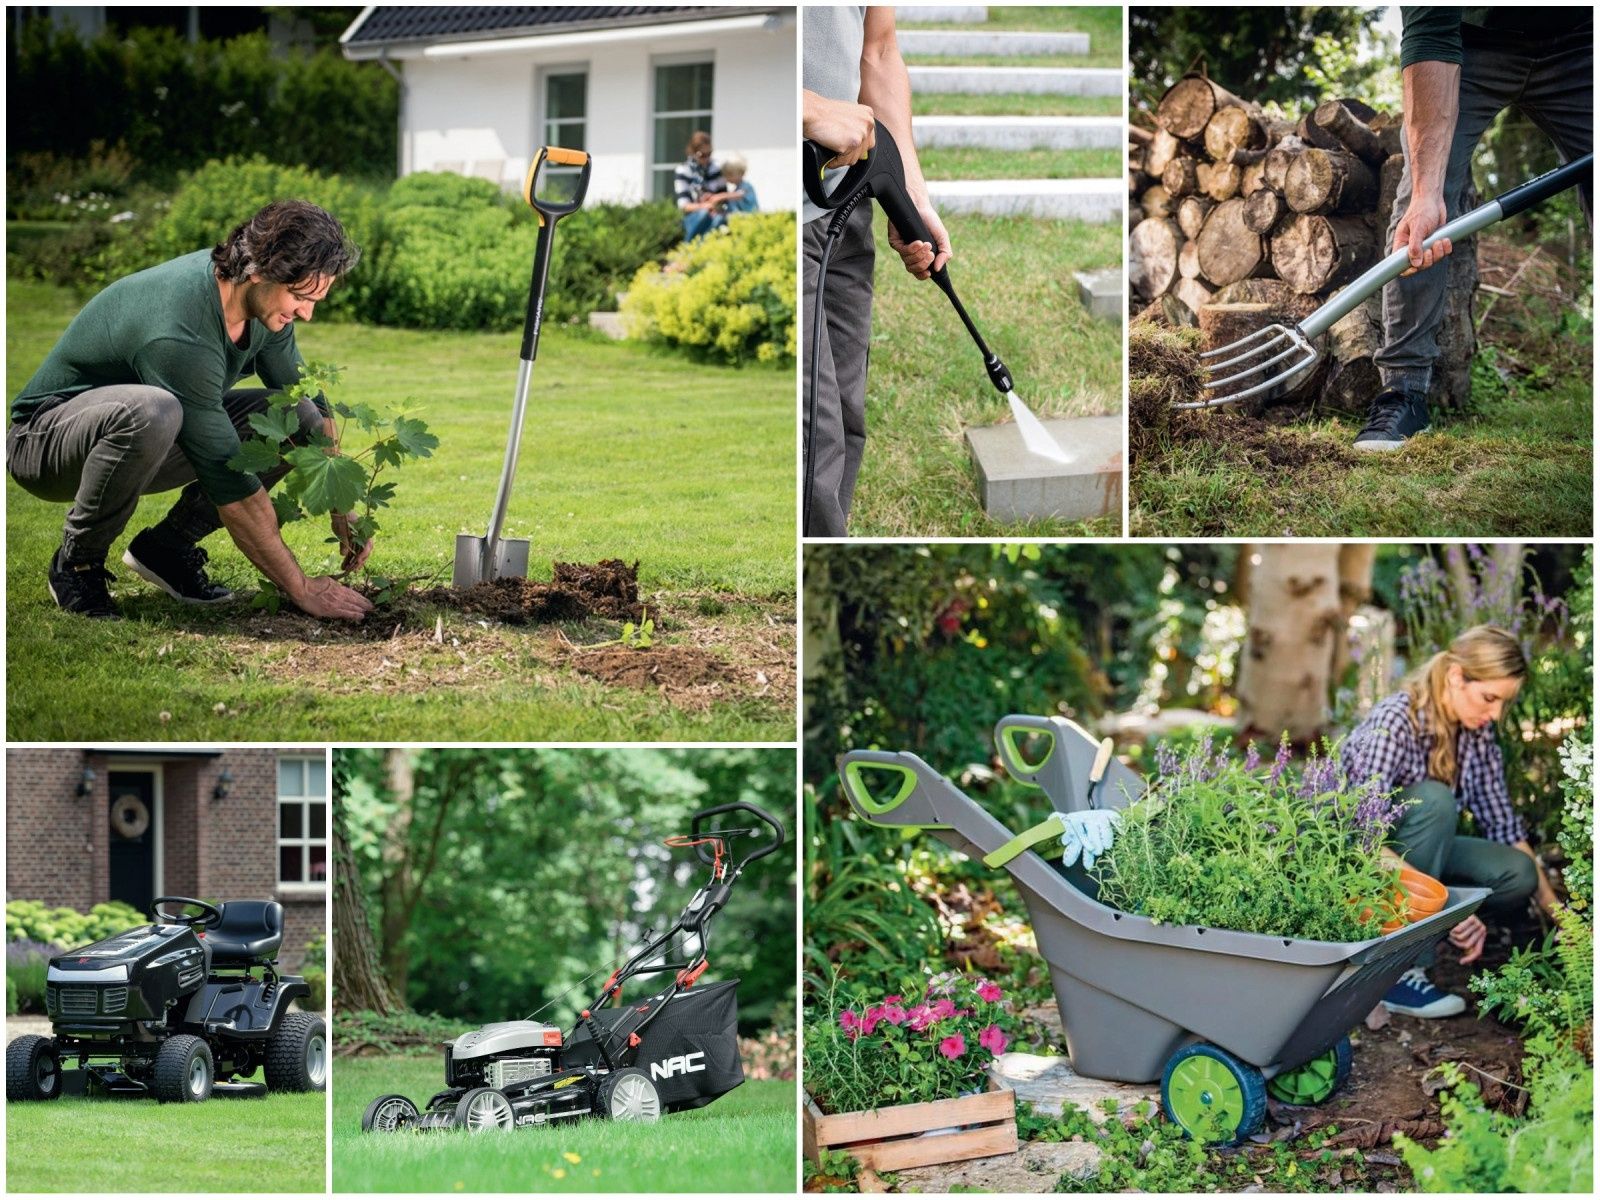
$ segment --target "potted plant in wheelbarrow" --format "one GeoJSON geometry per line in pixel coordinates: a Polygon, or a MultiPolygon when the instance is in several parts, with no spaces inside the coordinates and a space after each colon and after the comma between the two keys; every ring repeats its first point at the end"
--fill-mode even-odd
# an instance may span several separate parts
{"type": "Polygon", "coordinates": [[[1005,1018],[1002,989],[985,979],[947,972],[925,986],[871,1000],[857,997],[840,1001],[837,983],[808,1023],[805,1038],[806,1102],[804,1132],[806,1157],[819,1166],[826,1151],[843,1151],[868,1168],[883,1171],[1011,1153],[1017,1149],[1014,1092],[993,1088],[986,1071],[1009,1041],[1000,1024],[1005,1018]]]}

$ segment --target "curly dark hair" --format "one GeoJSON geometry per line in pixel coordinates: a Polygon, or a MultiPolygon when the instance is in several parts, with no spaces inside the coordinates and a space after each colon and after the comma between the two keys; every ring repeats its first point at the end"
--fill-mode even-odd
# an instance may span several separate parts
{"type": "Polygon", "coordinates": [[[213,269],[221,281],[241,283],[254,273],[273,283],[293,284],[318,276],[342,277],[357,264],[360,253],[336,218],[318,206],[305,201],[287,200],[269,203],[248,220],[237,226],[212,252],[213,269]]]}

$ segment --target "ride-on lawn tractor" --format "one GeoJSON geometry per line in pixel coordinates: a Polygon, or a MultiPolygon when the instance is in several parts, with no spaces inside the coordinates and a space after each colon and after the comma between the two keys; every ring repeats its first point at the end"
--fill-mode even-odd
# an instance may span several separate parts
{"type": "MultiPolygon", "coordinates": [[[[755,805],[741,802],[710,808],[693,815],[690,834],[666,839],[667,847],[690,848],[712,872],[669,929],[658,936],[647,930],[644,944],[615,969],[569,1033],[530,1018],[489,1024],[444,1044],[445,1089],[432,1097],[422,1111],[404,1095],[386,1094],[369,1103],[362,1118],[363,1132],[463,1129],[481,1133],[586,1116],[620,1120],[656,1121],[663,1113],[702,1107],[744,1082],[737,1044],[736,979],[695,987],[706,968],[709,924],[728,902],[734,884],[748,864],[775,851],[786,838],[783,824],[755,805]],[[669,973],[671,982],[653,995],[622,1001],[623,988],[631,979],[669,973]],[[761,824],[743,828],[705,828],[709,819],[735,812],[751,813],[761,824]],[[738,838],[760,842],[736,862],[728,846],[738,838]],[[677,935],[683,934],[682,962],[666,962],[677,935]]],[[[607,968],[601,966],[574,987],[607,968]]]]}
{"type": "Polygon", "coordinates": [[[293,999],[311,994],[303,978],[278,975],[275,956],[283,940],[283,907],[272,901],[232,901],[218,906],[185,897],[159,897],[150,906],[152,922],[50,959],[46,981],[46,1006],[54,1036],[25,1035],[6,1047],[7,1100],[48,1100],[94,1087],[113,1095],[152,1096],[161,1101],[199,1102],[216,1095],[261,1095],[268,1091],[320,1091],[326,1087],[327,1045],[325,1021],[312,1013],[288,1010],[293,999]],[[262,1067],[266,1084],[239,1082],[262,1067]]]}

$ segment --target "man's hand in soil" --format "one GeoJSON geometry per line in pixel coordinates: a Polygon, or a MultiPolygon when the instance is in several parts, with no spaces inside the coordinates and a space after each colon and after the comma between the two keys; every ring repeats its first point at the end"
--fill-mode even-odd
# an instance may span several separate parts
{"type": "Polygon", "coordinates": [[[803,94],[803,131],[804,137],[837,152],[826,165],[830,167],[848,166],[863,159],[874,145],[876,121],[873,109],[863,104],[828,99],[806,90],[803,94]]]}
{"type": "Polygon", "coordinates": [[[292,603],[308,614],[316,617],[358,621],[374,610],[374,605],[366,597],[329,576],[307,577],[299,593],[288,596],[292,603]]]}
{"type": "Polygon", "coordinates": [[[351,518],[350,514],[334,514],[331,519],[332,530],[338,541],[342,556],[341,570],[346,573],[359,570],[366,562],[370,555],[374,538],[370,538],[358,548],[350,526],[351,518]]]}
{"type": "Polygon", "coordinates": [[[889,242],[900,256],[907,270],[918,280],[927,280],[933,272],[943,267],[952,257],[949,237],[939,217],[926,199],[911,198],[930,235],[935,239],[935,246],[923,241],[904,243],[891,223],[889,227],[889,242]]]}
{"type": "Polygon", "coordinates": [[[1486,926],[1475,914],[1455,926],[1448,932],[1448,940],[1462,952],[1460,958],[1461,965],[1468,965],[1478,960],[1482,955],[1487,933],[1486,926]]]}

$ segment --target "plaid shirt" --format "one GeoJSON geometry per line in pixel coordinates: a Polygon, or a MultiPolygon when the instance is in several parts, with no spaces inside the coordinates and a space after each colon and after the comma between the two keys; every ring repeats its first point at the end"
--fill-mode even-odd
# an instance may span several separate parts
{"type": "MultiPolygon", "coordinates": [[[[1428,755],[1433,743],[1431,735],[1414,731],[1410,718],[1410,697],[1401,691],[1380,701],[1341,746],[1341,764],[1352,783],[1364,783],[1376,775],[1389,790],[1410,787],[1428,778],[1428,755]]],[[[1503,759],[1492,723],[1476,730],[1460,728],[1457,743],[1458,780],[1454,786],[1458,810],[1469,809],[1489,840],[1509,844],[1526,838],[1526,827],[1514,809],[1505,780],[1503,759]]]]}
{"type": "Polygon", "coordinates": [[[703,168],[695,157],[689,157],[674,170],[674,191],[677,205],[681,209],[700,199],[704,192],[718,192],[726,190],[727,186],[721,174],[721,167],[714,162],[703,168]]]}

